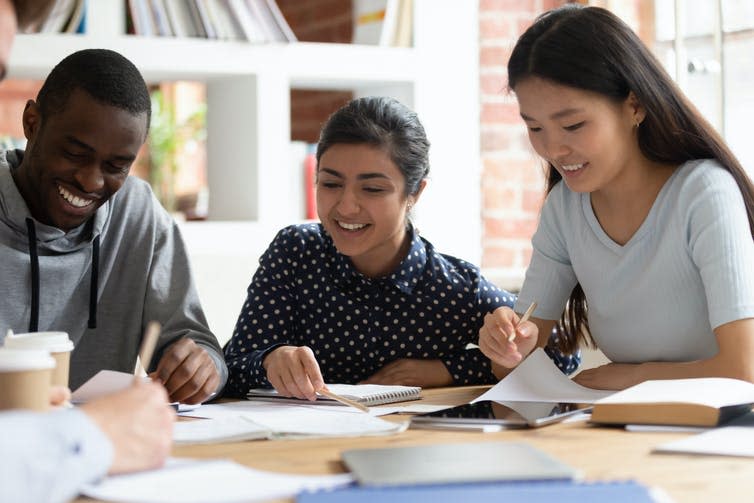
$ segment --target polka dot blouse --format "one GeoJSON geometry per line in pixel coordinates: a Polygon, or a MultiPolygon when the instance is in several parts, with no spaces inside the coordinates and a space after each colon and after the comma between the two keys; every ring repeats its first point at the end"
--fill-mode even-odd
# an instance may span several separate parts
{"type": "MultiPolygon", "coordinates": [[[[367,378],[391,361],[402,358],[439,359],[444,363],[456,385],[496,383],[489,361],[479,350],[465,350],[467,343],[476,342],[485,314],[500,306],[513,306],[515,296],[499,289],[482,277],[478,268],[462,260],[436,252],[431,244],[413,231],[409,254],[392,274],[378,279],[367,278],[354,268],[349,258],[339,253],[320,223],[289,226],[281,230],[263,255],[250,286],[232,338],[224,350],[230,373],[226,391],[229,395],[244,396],[251,387],[270,386],[261,362],[270,351],[282,345],[309,346],[315,354],[326,383],[354,383],[367,378]]],[[[578,366],[580,358],[562,354],[548,346],[547,352],[563,372],[570,373],[578,366]]]]}

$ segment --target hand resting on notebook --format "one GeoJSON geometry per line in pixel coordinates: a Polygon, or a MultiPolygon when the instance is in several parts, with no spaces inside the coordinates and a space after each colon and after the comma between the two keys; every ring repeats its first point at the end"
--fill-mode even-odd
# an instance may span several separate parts
{"type": "MultiPolygon", "coordinates": [[[[317,398],[316,392],[326,387],[317,361],[312,349],[306,346],[281,346],[269,353],[263,362],[268,379],[278,393],[284,396],[313,400],[317,398]]],[[[387,364],[360,384],[373,384],[430,387],[448,386],[452,384],[452,377],[441,360],[436,359],[430,360],[411,359],[403,358],[387,364]]]]}

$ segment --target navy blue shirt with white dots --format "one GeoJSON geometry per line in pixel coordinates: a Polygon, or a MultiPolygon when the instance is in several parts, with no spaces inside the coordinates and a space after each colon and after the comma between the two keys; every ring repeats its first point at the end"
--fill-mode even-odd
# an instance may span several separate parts
{"type": "MultiPolygon", "coordinates": [[[[488,359],[477,349],[465,350],[467,343],[476,342],[485,314],[501,306],[514,306],[515,296],[496,287],[484,278],[477,267],[462,260],[438,253],[430,243],[411,230],[412,240],[408,255],[391,275],[376,279],[367,277],[357,271],[349,258],[339,253],[321,224],[301,224],[287,227],[281,230],[263,255],[251,283],[232,338],[224,351],[230,374],[225,394],[243,397],[250,388],[270,386],[262,361],[270,351],[282,345],[307,346],[313,350],[326,383],[355,383],[369,377],[391,361],[403,358],[438,359],[443,362],[456,385],[497,383],[488,359]]],[[[570,373],[578,366],[580,357],[560,354],[552,337],[546,351],[563,372],[570,373]]]]}

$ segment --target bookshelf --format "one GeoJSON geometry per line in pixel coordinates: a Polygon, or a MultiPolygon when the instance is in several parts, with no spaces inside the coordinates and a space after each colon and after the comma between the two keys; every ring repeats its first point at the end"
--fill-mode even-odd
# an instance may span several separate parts
{"type": "Polygon", "coordinates": [[[392,95],[417,110],[432,143],[430,183],[415,211],[415,220],[422,233],[442,251],[478,263],[481,255],[478,53],[478,1],[418,0],[414,2],[414,48],[312,43],[278,43],[256,44],[239,41],[137,36],[125,34],[125,2],[121,0],[91,0],[86,3],[87,31],[83,34],[48,34],[18,35],[10,62],[10,78],[44,78],[54,64],[78,49],[101,47],[116,50],[133,61],[149,82],[188,80],[205,82],[207,89],[207,148],[210,221],[181,224],[211,327],[223,342],[230,335],[258,258],[280,227],[298,221],[288,205],[285,170],[290,168],[290,89],[350,89],[357,96],[375,94],[392,95]],[[469,27],[468,33],[452,27],[469,27]]]}

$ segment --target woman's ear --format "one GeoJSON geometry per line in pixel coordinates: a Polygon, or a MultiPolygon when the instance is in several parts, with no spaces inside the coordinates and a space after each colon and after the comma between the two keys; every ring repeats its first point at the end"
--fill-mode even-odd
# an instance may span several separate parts
{"type": "Polygon", "coordinates": [[[409,202],[408,200],[409,208],[413,206],[417,203],[427,184],[427,180],[424,179],[419,182],[419,187],[415,193],[408,196],[409,202]]]}
{"type": "Polygon", "coordinates": [[[638,127],[644,120],[646,116],[646,111],[644,107],[634,93],[631,91],[626,101],[627,106],[631,115],[632,123],[633,127],[638,127]]]}
{"type": "Polygon", "coordinates": [[[24,134],[27,140],[31,142],[39,130],[42,120],[39,105],[33,100],[28,100],[23,111],[22,120],[24,134]]]}

